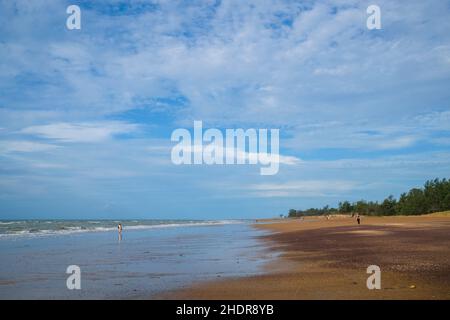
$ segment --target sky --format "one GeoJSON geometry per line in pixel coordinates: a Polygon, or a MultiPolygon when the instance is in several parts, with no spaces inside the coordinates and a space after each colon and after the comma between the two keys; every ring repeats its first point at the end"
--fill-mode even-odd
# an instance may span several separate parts
{"type": "Polygon", "coordinates": [[[110,218],[211,219],[272,217],[287,213],[290,208],[303,209],[327,205],[336,206],[342,200],[382,200],[391,194],[397,197],[411,188],[422,186],[427,179],[450,177],[450,0],[293,1],[270,0],[190,1],[111,1],[0,0],[0,219],[57,218],[61,219],[110,218]],[[177,128],[191,129],[195,120],[202,121],[205,128],[271,128],[280,130],[280,154],[291,161],[281,162],[278,175],[260,176],[260,167],[253,165],[173,165],[170,156],[172,147],[171,134],[177,128]],[[75,4],[81,8],[81,30],[68,30],[66,7],[75,4]],[[382,29],[368,30],[366,7],[373,4],[380,6],[382,29]]]}

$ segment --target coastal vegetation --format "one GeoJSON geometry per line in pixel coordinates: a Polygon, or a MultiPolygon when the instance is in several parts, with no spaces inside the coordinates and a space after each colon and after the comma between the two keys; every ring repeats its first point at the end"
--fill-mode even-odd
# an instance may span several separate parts
{"type": "Polygon", "coordinates": [[[295,217],[339,214],[359,214],[371,216],[413,215],[418,215],[444,211],[450,210],[450,179],[441,179],[428,180],[422,188],[413,188],[407,192],[401,194],[398,199],[391,195],[385,198],[382,202],[361,200],[354,202],[344,201],[339,203],[337,208],[326,206],[322,208],[313,208],[302,210],[290,209],[288,213],[288,217],[295,217]]]}

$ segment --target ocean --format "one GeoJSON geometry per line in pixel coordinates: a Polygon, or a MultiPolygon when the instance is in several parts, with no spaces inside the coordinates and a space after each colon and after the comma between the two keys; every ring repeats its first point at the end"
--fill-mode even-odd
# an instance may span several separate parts
{"type": "Polygon", "coordinates": [[[165,228],[213,225],[234,224],[248,222],[243,220],[0,220],[0,238],[34,237],[55,235],[59,235],[89,232],[94,232],[117,231],[117,227],[120,222],[127,230],[138,230],[158,228],[165,228]]]}
{"type": "Polygon", "coordinates": [[[253,228],[252,221],[232,220],[53,220],[4,221],[0,222],[0,299],[145,299],[157,297],[161,293],[185,287],[199,282],[229,277],[239,277],[259,274],[264,272],[264,266],[275,258],[275,254],[267,249],[266,244],[261,238],[267,232],[253,228]],[[66,283],[69,276],[66,271],[70,265],[79,266],[81,273],[80,279],[81,289],[69,290],[66,283]],[[120,237],[117,231],[117,223],[122,223],[123,231],[120,237]]]}

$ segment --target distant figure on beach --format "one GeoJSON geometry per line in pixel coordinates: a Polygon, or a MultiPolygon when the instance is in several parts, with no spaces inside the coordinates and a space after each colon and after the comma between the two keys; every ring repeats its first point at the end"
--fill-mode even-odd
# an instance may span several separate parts
{"type": "Polygon", "coordinates": [[[356,219],[359,226],[360,224],[360,216],[361,215],[357,214],[356,219]]]}
{"type": "Polygon", "coordinates": [[[119,241],[123,240],[122,239],[122,231],[123,227],[122,229],[122,223],[121,225],[119,222],[118,227],[119,241]]]}

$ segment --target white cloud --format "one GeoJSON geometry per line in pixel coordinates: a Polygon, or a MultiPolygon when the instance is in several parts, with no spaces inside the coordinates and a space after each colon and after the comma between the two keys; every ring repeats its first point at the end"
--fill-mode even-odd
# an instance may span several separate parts
{"type": "Polygon", "coordinates": [[[305,160],[299,163],[299,172],[309,171],[316,172],[333,170],[345,172],[355,171],[359,172],[364,171],[369,172],[386,171],[398,169],[420,170],[431,171],[431,168],[443,168],[446,166],[450,166],[448,159],[450,158],[450,154],[446,152],[442,153],[432,152],[434,153],[420,153],[397,156],[387,156],[376,158],[345,158],[334,160],[305,160]]]}
{"type": "Polygon", "coordinates": [[[19,131],[24,134],[34,135],[43,138],[59,140],[65,142],[101,142],[110,139],[116,135],[136,132],[138,128],[137,124],[132,124],[123,122],[114,122],[102,122],[80,123],[57,123],[53,124],[27,127],[19,131]]]}
{"type": "Polygon", "coordinates": [[[253,191],[252,194],[261,197],[288,197],[327,196],[341,194],[352,190],[358,185],[355,181],[335,180],[305,180],[303,181],[291,181],[283,183],[268,183],[252,185],[249,186],[249,190],[253,191]]]}
{"type": "Polygon", "coordinates": [[[348,67],[344,66],[338,66],[340,67],[330,68],[318,68],[314,70],[314,74],[319,75],[339,76],[341,76],[349,73],[350,71],[348,67]]]}
{"type": "MultiPolygon", "coordinates": [[[[243,162],[251,160],[256,163],[259,159],[263,159],[269,157],[276,156],[276,154],[257,152],[255,153],[231,148],[223,147],[223,158],[227,154],[234,154],[234,161],[241,161],[243,162]]],[[[288,156],[279,154],[279,163],[287,165],[295,165],[300,163],[301,159],[294,156],[288,156]]],[[[190,148],[190,150],[186,150],[186,153],[195,154],[203,154],[205,147],[204,145],[195,145],[190,148]]]]}
{"type": "MultiPolygon", "coordinates": [[[[403,5],[390,1],[382,1],[378,4],[390,15],[383,16],[383,33],[370,33],[365,29],[366,4],[358,1],[336,1],[299,3],[295,1],[253,1],[249,2],[230,1],[213,8],[209,2],[187,3],[158,1],[158,10],[119,14],[113,18],[106,13],[107,3],[100,2],[83,11],[91,29],[74,42],[70,33],[51,35],[32,43],[31,48],[25,27],[17,28],[18,36],[4,44],[6,55],[3,65],[10,72],[3,74],[9,80],[17,79],[26,69],[30,75],[38,75],[42,85],[35,89],[28,88],[30,100],[42,108],[55,109],[83,113],[87,116],[111,114],[136,108],[135,99],[170,96],[175,93],[187,98],[188,104],[181,113],[174,112],[175,120],[182,121],[190,117],[225,125],[238,122],[301,126],[306,122],[338,119],[348,125],[364,118],[389,112],[415,114],[424,101],[411,96],[401,107],[389,96],[405,86],[413,93],[423,84],[418,82],[447,77],[450,73],[449,63],[443,60],[447,53],[449,36],[443,32],[449,24],[448,11],[444,3],[435,2],[430,6],[420,1],[412,1],[404,11],[403,5]],[[367,101],[359,97],[349,100],[346,94],[369,94],[367,101]],[[434,17],[425,24],[417,22],[423,20],[424,12],[434,17]],[[440,42],[433,41],[437,32],[441,37],[440,42]],[[413,62],[417,69],[413,71],[410,66],[413,62]],[[272,88],[266,92],[259,88],[272,88]],[[376,102],[388,96],[387,100],[376,102]]],[[[30,6],[20,3],[18,13],[9,17],[13,25],[31,25],[37,20],[45,22],[44,26],[51,27],[55,19],[51,13],[61,6],[50,2],[45,4],[54,10],[42,10],[44,5],[34,6],[30,16],[30,6]]],[[[371,118],[375,127],[392,121],[384,117],[371,118]]],[[[444,89],[437,87],[428,89],[438,94],[444,89]]],[[[12,5],[7,5],[4,12],[14,11],[12,5]]],[[[21,99],[14,104],[25,104],[21,99]]]]}
{"type": "Polygon", "coordinates": [[[437,111],[429,113],[421,114],[416,116],[410,121],[419,124],[423,129],[442,130],[450,130],[450,111],[437,111]]]}
{"type": "Polygon", "coordinates": [[[37,152],[43,152],[52,150],[59,147],[55,145],[29,141],[22,141],[16,140],[14,141],[0,141],[0,154],[4,154],[16,152],[22,152],[26,153],[37,152]]]}
{"type": "Polygon", "coordinates": [[[417,141],[417,138],[412,136],[405,136],[401,137],[397,137],[378,142],[375,146],[379,149],[399,149],[411,146],[417,141]]]}

